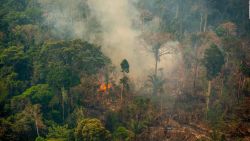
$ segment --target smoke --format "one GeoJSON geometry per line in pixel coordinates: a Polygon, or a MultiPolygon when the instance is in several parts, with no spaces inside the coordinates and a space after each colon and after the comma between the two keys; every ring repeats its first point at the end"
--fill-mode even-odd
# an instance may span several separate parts
{"type": "Polygon", "coordinates": [[[99,19],[103,29],[103,44],[104,48],[103,49],[104,53],[108,55],[112,60],[117,67],[124,57],[128,60],[131,66],[131,74],[135,76],[139,76],[148,69],[152,67],[153,61],[153,57],[144,50],[138,41],[138,38],[141,32],[137,29],[133,28],[133,20],[137,18],[139,14],[133,6],[131,1],[125,0],[107,0],[103,1],[99,0],[90,0],[89,4],[91,11],[96,14],[97,18],[99,19]]]}
{"type": "MultiPolygon", "coordinates": [[[[78,38],[86,40],[93,43],[101,45],[104,53],[111,58],[113,64],[119,69],[121,61],[126,58],[130,64],[130,75],[135,78],[148,76],[150,70],[153,70],[154,66],[154,58],[153,54],[145,49],[145,45],[148,49],[148,45],[143,42],[140,38],[141,34],[140,24],[140,13],[134,5],[137,1],[133,0],[74,0],[70,1],[66,0],[55,0],[54,2],[42,0],[40,2],[45,12],[45,20],[44,22],[53,28],[53,33],[60,38],[78,38]]],[[[175,60],[173,56],[170,55],[163,57],[159,65],[160,67],[169,69],[173,67],[175,60]]],[[[158,17],[145,27],[153,29],[159,25],[154,22],[159,20],[158,17]]],[[[178,42],[169,42],[164,45],[177,46],[178,42]]]]}

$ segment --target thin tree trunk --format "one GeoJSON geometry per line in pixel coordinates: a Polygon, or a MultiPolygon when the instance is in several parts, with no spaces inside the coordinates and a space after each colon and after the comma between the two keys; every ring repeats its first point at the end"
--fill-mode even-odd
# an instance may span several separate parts
{"type": "Polygon", "coordinates": [[[163,109],[163,101],[162,94],[159,95],[161,95],[160,98],[161,96],[160,101],[160,107],[161,109],[160,108],[161,114],[160,114],[162,117],[163,109]]]}
{"type": "MultiPolygon", "coordinates": [[[[155,70],[153,78],[154,77],[153,79],[156,79],[152,81],[155,81],[157,78],[158,64],[158,53],[156,53],[155,60],[155,70]]],[[[153,82],[153,91],[153,95],[157,95],[157,85],[154,84],[156,82],[153,82]]]]}
{"type": "Polygon", "coordinates": [[[123,101],[123,97],[124,85],[122,83],[121,92],[121,96],[120,94],[121,98],[121,103],[123,101]]]}
{"type": "Polygon", "coordinates": [[[37,135],[39,137],[40,136],[39,131],[37,120],[35,120],[35,123],[37,135]]]}
{"type": "Polygon", "coordinates": [[[66,94],[65,89],[63,88],[61,89],[62,99],[62,104],[61,102],[62,108],[62,115],[63,121],[64,123],[65,113],[65,107],[64,103],[65,99],[64,97],[66,94]]]}
{"type": "MultiPolygon", "coordinates": [[[[121,92],[121,102],[123,102],[123,98],[124,88],[124,82],[122,83],[121,92]]],[[[123,72],[123,80],[125,77],[125,72],[123,72]]]]}
{"type": "Polygon", "coordinates": [[[221,77],[222,81],[221,79],[221,85],[220,96],[222,96],[224,87],[224,74],[222,72],[222,79],[221,77]]]}
{"type": "Polygon", "coordinates": [[[240,77],[238,83],[237,97],[237,102],[239,105],[240,99],[240,92],[242,83],[241,76],[240,77]]]}
{"type": "Polygon", "coordinates": [[[198,67],[197,62],[195,66],[194,78],[193,85],[193,90],[195,96],[196,93],[196,83],[197,73],[198,67]]]}
{"type": "Polygon", "coordinates": [[[176,12],[175,19],[178,19],[179,13],[179,3],[176,8],[176,12]]]}
{"type": "Polygon", "coordinates": [[[70,105],[70,110],[74,109],[73,108],[73,97],[71,93],[70,96],[70,103],[71,107],[70,105]]]}
{"type": "Polygon", "coordinates": [[[142,11],[141,24],[142,24],[141,29],[142,33],[144,33],[144,14],[146,14],[142,11]]]}
{"type": "Polygon", "coordinates": [[[201,14],[200,25],[200,32],[202,32],[202,28],[203,20],[203,14],[201,14]]]}
{"type": "Polygon", "coordinates": [[[197,75],[198,65],[197,52],[197,47],[195,44],[195,69],[194,67],[195,71],[194,69],[194,75],[193,86],[194,96],[196,93],[196,79],[197,75]]]}
{"type": "Polygon", "coordinates": [[[158,64],[158,59],[156,58],[155,62],[156,60],[155,65],[155,77],[157,77],[158,64]]]}
{"type": "Polygon", "coordinates": [[[207,18],[208,16],[206,11],[205,15],[204,19],[205,17],[204,22],[204,30],[203,28],[204,32],[206,32],[207,24],[207,18]]]}
{"type": "Polygon", "coordinates": [[[184,37],[183,36],[184,29],[183,24],[183,16],[184,18],[183,14],[184,16],[183,9],[183,1],[181,1],[183,0],[179,1],[178,6],[179,4],[179,16],[180,28],[179,26],[180,30],[179,28],[180,38],[184,37]]]}
{"type": "Polygon", "coordinates": [[[244,88],[246,79],[243,75],[242,89],[244,88]]]}
{"type": "MultiPolygon", "coordinates": [[[[209,110],[210,94],[211,94],[211,80],[209,80],[208,83],[208,89],[206,97],[206,115],[207,114],[209,110]]],[[[207,115],[206,116],[207,119],[207,115]]]]}
{"type": "Polygon", "coordinates": [[[62,104],[63,116],[63,123],[64,121],[65,111],[64,102],[63,100],[62,104]]]}

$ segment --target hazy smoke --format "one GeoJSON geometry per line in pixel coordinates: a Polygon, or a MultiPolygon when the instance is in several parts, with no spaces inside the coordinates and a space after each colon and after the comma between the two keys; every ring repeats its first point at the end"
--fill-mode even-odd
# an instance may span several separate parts
{"type": "Polygon", "coordinates": [[[132,26],[132,21],[138,17],[138,14],[135,8],[131,5],[131,1],[125,0],[107,0],[103,1],[99,0],[90,0],[89,3],[90,8],[100,21],[103,29],[103,44],[104,46],[103,51],[110,56],[114,64],[118,66],[124,57],[128,60],[131,65],[131,73],[137,75],[141,74],[152,66],[153,62],[152,57],[144,51],[138,41],[138,37],[140,34],[139,30],[134,29],[132,26]]]}
{"type": "MultiPolygon", "coordinates": [[[[154,61],[153,54],[149,52],[145,49],[146,44],[141,42],[139,38],[141,34],[140,23],[140,14],[134,6],[135,0],[71,0],[73,1],[65,0],[56,0],[52,2],[50,1],[41,0],[41,4],[45,12],[45,23],[53,27],[54,31],[54,34],[62,38],[68,37],[69,38],[79,38],[101,45],[104,53],[112,59],[113,64],[120,68],[120,62],[125,58],[129,61],[131,68],[130,76],[144,76],[148,75],[148,71],[152,70],[154,66],[154,61]]],[[[172,55],[161,58],[160,66],[169,70],[174,67],[173,66],[175,60],[172,55]]],[[[160,19],[154,18],[158,20],[152,20],[151,24],[144,27],[153,29],[159,25],[154,23],[160,19]]],[[[171,42],[164,44],[168,46],[177,46],[178,42],[171,42]]]]}

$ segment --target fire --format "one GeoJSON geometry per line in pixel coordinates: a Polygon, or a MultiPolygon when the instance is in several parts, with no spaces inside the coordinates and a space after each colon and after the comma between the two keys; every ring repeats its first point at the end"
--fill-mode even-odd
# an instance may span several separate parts
{"type": "Polygon", "coordinates": [[[111,88],[112,87],[111,83],[105,84],[107,83],[101,83],[98,90],[100,92],[105,92],[111,88]]]}

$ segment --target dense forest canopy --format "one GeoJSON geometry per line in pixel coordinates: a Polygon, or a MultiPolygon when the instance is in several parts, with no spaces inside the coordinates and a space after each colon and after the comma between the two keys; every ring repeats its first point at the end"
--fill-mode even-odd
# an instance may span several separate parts
{"type": "Polygon", "coordinates": [[[176,141],[250,141],[250,30],[249,9],[248,0],[106,0],[0,0],[0,141],[69,141],[73,140],[82,141],[176,141]]]}

